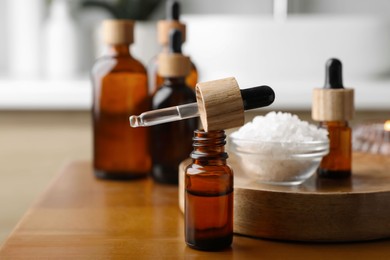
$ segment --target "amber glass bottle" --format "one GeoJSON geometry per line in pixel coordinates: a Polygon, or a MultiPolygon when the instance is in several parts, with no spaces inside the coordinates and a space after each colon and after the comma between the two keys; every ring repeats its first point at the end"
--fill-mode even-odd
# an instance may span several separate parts
{"type": "MultiPolygon", "coordinates": [[[[167,1],[166,8],[166,20],[162,20],[158,22],[157,26],[158,42],[162,46],[161,53],[168,53],[170,49],[169,46],[169,34],[172,29],[176,29],[181,31],[182,37],[182,43],[184,43],[186,38],[186,26],[180,20],[180,6],[179,2],[175,1],[167,1]]],[[[152,96],[156,92],[159,87],[163,85],[164,79],[158,72],[158,56],[153,58],[148,66],[149,87],[149,91],[152,96]]],[[[190,87],[194,89],[198,80],[198,73],[195,66],[191,61],[191,65],[189,73],[185,77],[186,84],[190,87]]]]}
{"type": "Polygon", "coordinates": [[[194,149],[191,155],[193,162],[186,168],[185,177],[185,240],[188,246],[196,249],[213,251],[222,249],[230,246],[233,238],[233,173],[230,167],[225,163],[228,156],[224,149],[226,135],[223,130],[206,132],[199,130],[194,131],[193,145],[194,149]]]}
{"type": "Polygon", "coordinates": [[[313,104],[312,115],[313,119],[320,122],[320,127],[327,129],[329,134],[329,154],[323,158],[317,172],[320,177],[333,178],[345,178],[351,176],[352,160],[352,145],[351,139],[352,131],[348,124],[348,120],[352,119],[354,109],[353,100],[353,89],[344,88],[342,78],[342,64],[340,60],[334,58],[327,60],[326,67],[326,78],[324,87],[315,89],[313,93],[313,104]]]}
{"type": "Polygon", "coordinates": [[[328,130],[329,134],[329,143],[330,149],[329,154],[322,159],[320,166],[318,170],[318,174],[323,177],[340,178],[347,177],[351,175],[352,150],[351,139],[351,129],[345,121],[336,121],[332,122],[321,122],[319,126],[328,130]]]}
{"type": "Polygon", "coordinates": [[[104,38],[108,48],[106,55],[97,60],[92,69],[93,97],[93,149],[94,171],[96,177],[114,179],[129,179],[148,176],[151,169],[151,162],[148,139],[148,128],[130,128],[129,123],[129,115],[143,112],[150,109],[150,103],[147,98],[148,94],[146,70],[143,65],[131,56],[129,46],[133,41],[133,22],[125,20],[108,20],[103,23],[104,38]]]}
{"type": "MultiPolygon", "coordinates": [[[[196,118],[174,122],[153,126],[151,128],[151,150],[153,166],[152,172],[152,176],[156,182],[178,184],[178,167],[181,161],[187,158],[192,149],[192,142],[191,137],[193,132],[197,127],[198,122],[196,118]]],[[[179,30],[174,30],[171,32],[170,49],[170,53],[163,53],[159,55],[159,74],[164,77],[164,83],[152,97],[153,109],[159,109],[189,103],[196,102],[195,92],[185,84],[185,77],[189,71],[189,59],[181,54],[181,34],[179,30]]]]}

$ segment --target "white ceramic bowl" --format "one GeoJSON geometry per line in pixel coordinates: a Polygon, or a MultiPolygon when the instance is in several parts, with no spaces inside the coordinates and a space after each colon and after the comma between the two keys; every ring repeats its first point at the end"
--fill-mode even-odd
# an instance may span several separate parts
{"type": "Polygon", "coordinates": [[[312,176],[315,172],[321,161],[322,157],[329,153],[329,141],[292,142],[268,142],[236,138],[230,136],[230,143],[231,151],[237,155],[242,170],[249,176],[259,182],[263,183],[281,185],[296,185],[300,184],[312,176]]]}

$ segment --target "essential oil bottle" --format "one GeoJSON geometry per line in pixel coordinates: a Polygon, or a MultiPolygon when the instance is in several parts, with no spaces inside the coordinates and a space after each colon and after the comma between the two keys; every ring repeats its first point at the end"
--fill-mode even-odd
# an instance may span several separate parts
{"type": "Polygon", "coordinates": [[[345,178],[351,176],[352,160],[352,145],[351,143],[352,131],[347,122],[353,117],[354,107],[354,94],[353,89],[348,89],[344,88],[342,78],[342,63],[337,59],[329,59],[326,64],[326,77],[325,86],[321,89],[314,89],[313,96],[312,118],[320,122],[319,126],[328,130],[329,134],[329,145],[330,147],[329,154],[323,158],[317,172],[320,177],[331,178],[345,178]]]}
{"type": "MultiPolygon", "coordinates": [[[[151,132],[151,150],[153,166],[152,169],[152,176],[155,181],[162,183],[178,184],[178,167],[181,161],[187,158],[192,149],[192,142],[191,137],[193,132],[197,127],[199,121],[195,118],[153,126],[150,128],[151,132]]],[[[188,57],[184,56],[181,52],[181,40],[182,38],[181,31],[173,29],[170,34],[169,52],[160,54],[158,59],[159,63],[158,72],[165,79],[162,85],[152,97],[152,109],[159,109],[189,103],[196,102],[196,97],[194,92],[190,87],[186,85],[185,78],[188,74],[190,70],[190,62],[188,57]]]]}
{"type": "MultiPolygon", "coordinates": [[[[157,24],[157,38],[160,45],[162,46],[161,53],[169,53],[169,34],[172,29],[176,29],[180,31],[182,36],[181,42],[184,43],[186,39],[186,25],[180,21],[180,3],[177,1],[167,1],[166,8],[166,20],[160,20],[157,24]]],[[[151,60],[151,61],[148,67],[149,91],[151,95],[155,93],[160,86],[162,85],[164,80],[163,77],[158,74],[158,68],[159,64],[158,59],[158,55],[151,60]]],[[[198,73],[195,66],[191,61],[190,65],[191,65],[189,73],[185,77],[187,85],[194,89],[198,80],[198,73]]]]}
{"type": "Polygon", "coordinates": [[[193,161],[186,169],[185,174],[185,241],[189,247],[200,250],[213,251],[221,250],[230,246],[233,239],[233,173],[231,168],[227,165],[226,160],[228,156],[224,148],[226,135],[224,131],[220,130],[205,132],[201,130],[195,130],[193,140],[193,152],[190,154],[193,161]]]}
{"type": "Polygon", "coordinates": [[[129,115],[150,109],[150,103],[148,99],[147,75],[144,66],[131,55],[129,45],[133,43],[133,30],[134,22],[129,20],[105,20],[103,24],[103,34],[107,49],[105,55],[97,60],[93,67],[91,75],[93,87],[93,107],[92,111],[93,121],[93,162],[95,175],[100,178],[115,179],[129,179],[149,176],[151,168],[151,159],[149,151],[148,128],[130,128],[128,119],[129,115]]]}

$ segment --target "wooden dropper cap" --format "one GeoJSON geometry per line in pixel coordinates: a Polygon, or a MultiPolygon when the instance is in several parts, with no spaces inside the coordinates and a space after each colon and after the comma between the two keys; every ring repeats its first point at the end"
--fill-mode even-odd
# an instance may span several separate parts
{"type": "Polygon", "coordinates": [[[172,29],[176,29],[180,31],[181,33],[181,42],[184,43],[186,39],[186,28],[185,24],[184,24],[179,21],[180,17],[180,4],[176,1],[168,1],[166,5],[166,20],[162,20],[158,21],[157,26],[157,36],[159,44],[164,45],[168,45],[169,43],[169,34],[172,29]]]}
{"type": "Polygon", "coordinates": [[[239,86],[234,77],[233,77],[196,84],[196,95],[199,113],[204,131],[220,130],[242,126],[244,123],[244,110],[247,110],[262,107],[272,104],[275,98],[275,93],[269,86],[262,86],[240,90],[239,86]]]}
{"type": "Polygon", "coordinates": [[[313,120],[320,121],[347,121],[353,118],[354,110],[354,90],[349,88],[344,88],[342,81],[342,63],[337,59],[329,59],[326,65],[326,77],[325,86],[322,88],[316,88],[313,90],[312,115],[313,120]]]}
{"type": "Polygon", "coordinates": [[[105,43],[114,45],[117,44],[129,44],[133,43],[134,39],[133,31],[134,29],[134,21],[130,20],[117,20],[111,19],[113,20],[104,20],[103,23],[103,38],[105,43]]]}
{"type": "Polygon", "coordinates": [[[169,78],[186,77],[190,72],[190,67],[191,65],[189,57],[183,55],[181,49],[182,42],[181,41],[181,31],[177,30],[178,29],[173,29],[169,34],[170,41],[169,42],[169,52],[167,53],[163,52],[158,55],[158,75],[165,78],[169,78]]]}

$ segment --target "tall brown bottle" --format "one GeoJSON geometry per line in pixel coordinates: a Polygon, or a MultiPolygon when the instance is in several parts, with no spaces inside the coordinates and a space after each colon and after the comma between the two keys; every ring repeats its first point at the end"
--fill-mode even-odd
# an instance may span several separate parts
{"type": "Polygon", "coordinates": [[[150,104],[147,99],[148,94],[146,70],[142,64],[131,56],[129,46],[133,41],[133,30],[134,22],[127,20],[108,20],[103,22],[104,41],[107,45],[107,53],[96,61],[92,69],[93,97],[93,145],[94,172],[97,177],[112,179],[130,179],[148,176],[151,169],[151,160],[149,151],[148,132],[148,128],[130,128],[128,119],[129,115],[139,113],[150,109],[150,104]]]}
{"type": "Polygon", "coordinates": [[[194,132],[193,145],[194,149],[191,155],[193,163],[186,168],[185,177],[185,240],[188,246],[196,249],[213,251],[222,249],[230,246],[233,238],[233,173],[230,167],[225,163],[228,156],[224,149],[226,134],[221,130],[206,132],[198,130],[194,132]]]}
{"type": "Polygon", "coordinates": [[[327,129],[329,134],[329,154],[323,158],[317,172],[320,177],[333,178],[344,178],[351,176],[352,160],[352,149],[351,138],[352,133],[351,129],[348,125],[348,120],[352,118],[354,109],[353,102],[353,89],[347,89],[343,87],[342,76],[342,63],[337,59],[329,59],[326,65],[326,79],[324,88],[319,88],[314,90],[312,115],[313,119],[320,122],[320,127],[327,129]]]}
{"type": "MultiPolygon", "coordinates": [[[[192,149],[192,141],[191,137],[193,132],[197,127],[198,123],[196,118],[157,125],[151,127],[151,150],[153,165],[152,176],[156,182],[165,183],[178,184],[178,167],[181,161],[187,158],[192,149]]],[[[159,56],[159,73],[164,79],[164,83],[152,97],[152,105],[153,109],[159,109],[189,103],[196,102],[195,92],[185,84],[185,76],[189,74],[190,66],[189,58],[181,54],[181,32],[178,30],[173,30],[170,35],[170,53],[161,53],[159,56]]]]}
{"type": "MultiPolygon", "coordinates": [[[[180,22],[180,4],[176,1],[167,1],[166,8],[166,20],[160,20],[157,24],[157,34],[158,41],[162,48],[161,53],[168,53],[170,48],[169,47],[169,34],[171,30],[176,29],[181,31],[182,37],[182,43],[184,43],[186,39],[186,25],[180,22]]],[[[164,83],[164,78],[158,74],[158,68],[158,55],[151,60],[151,61],[148,67],[149,91],[151,95],[155,93],[160,86],[164,83]]],[[[198,80],[198,73],[194,63],[191,62],[190,72],[185,77],[186,84],[190,87],[194,89],[198,80]]]]}

